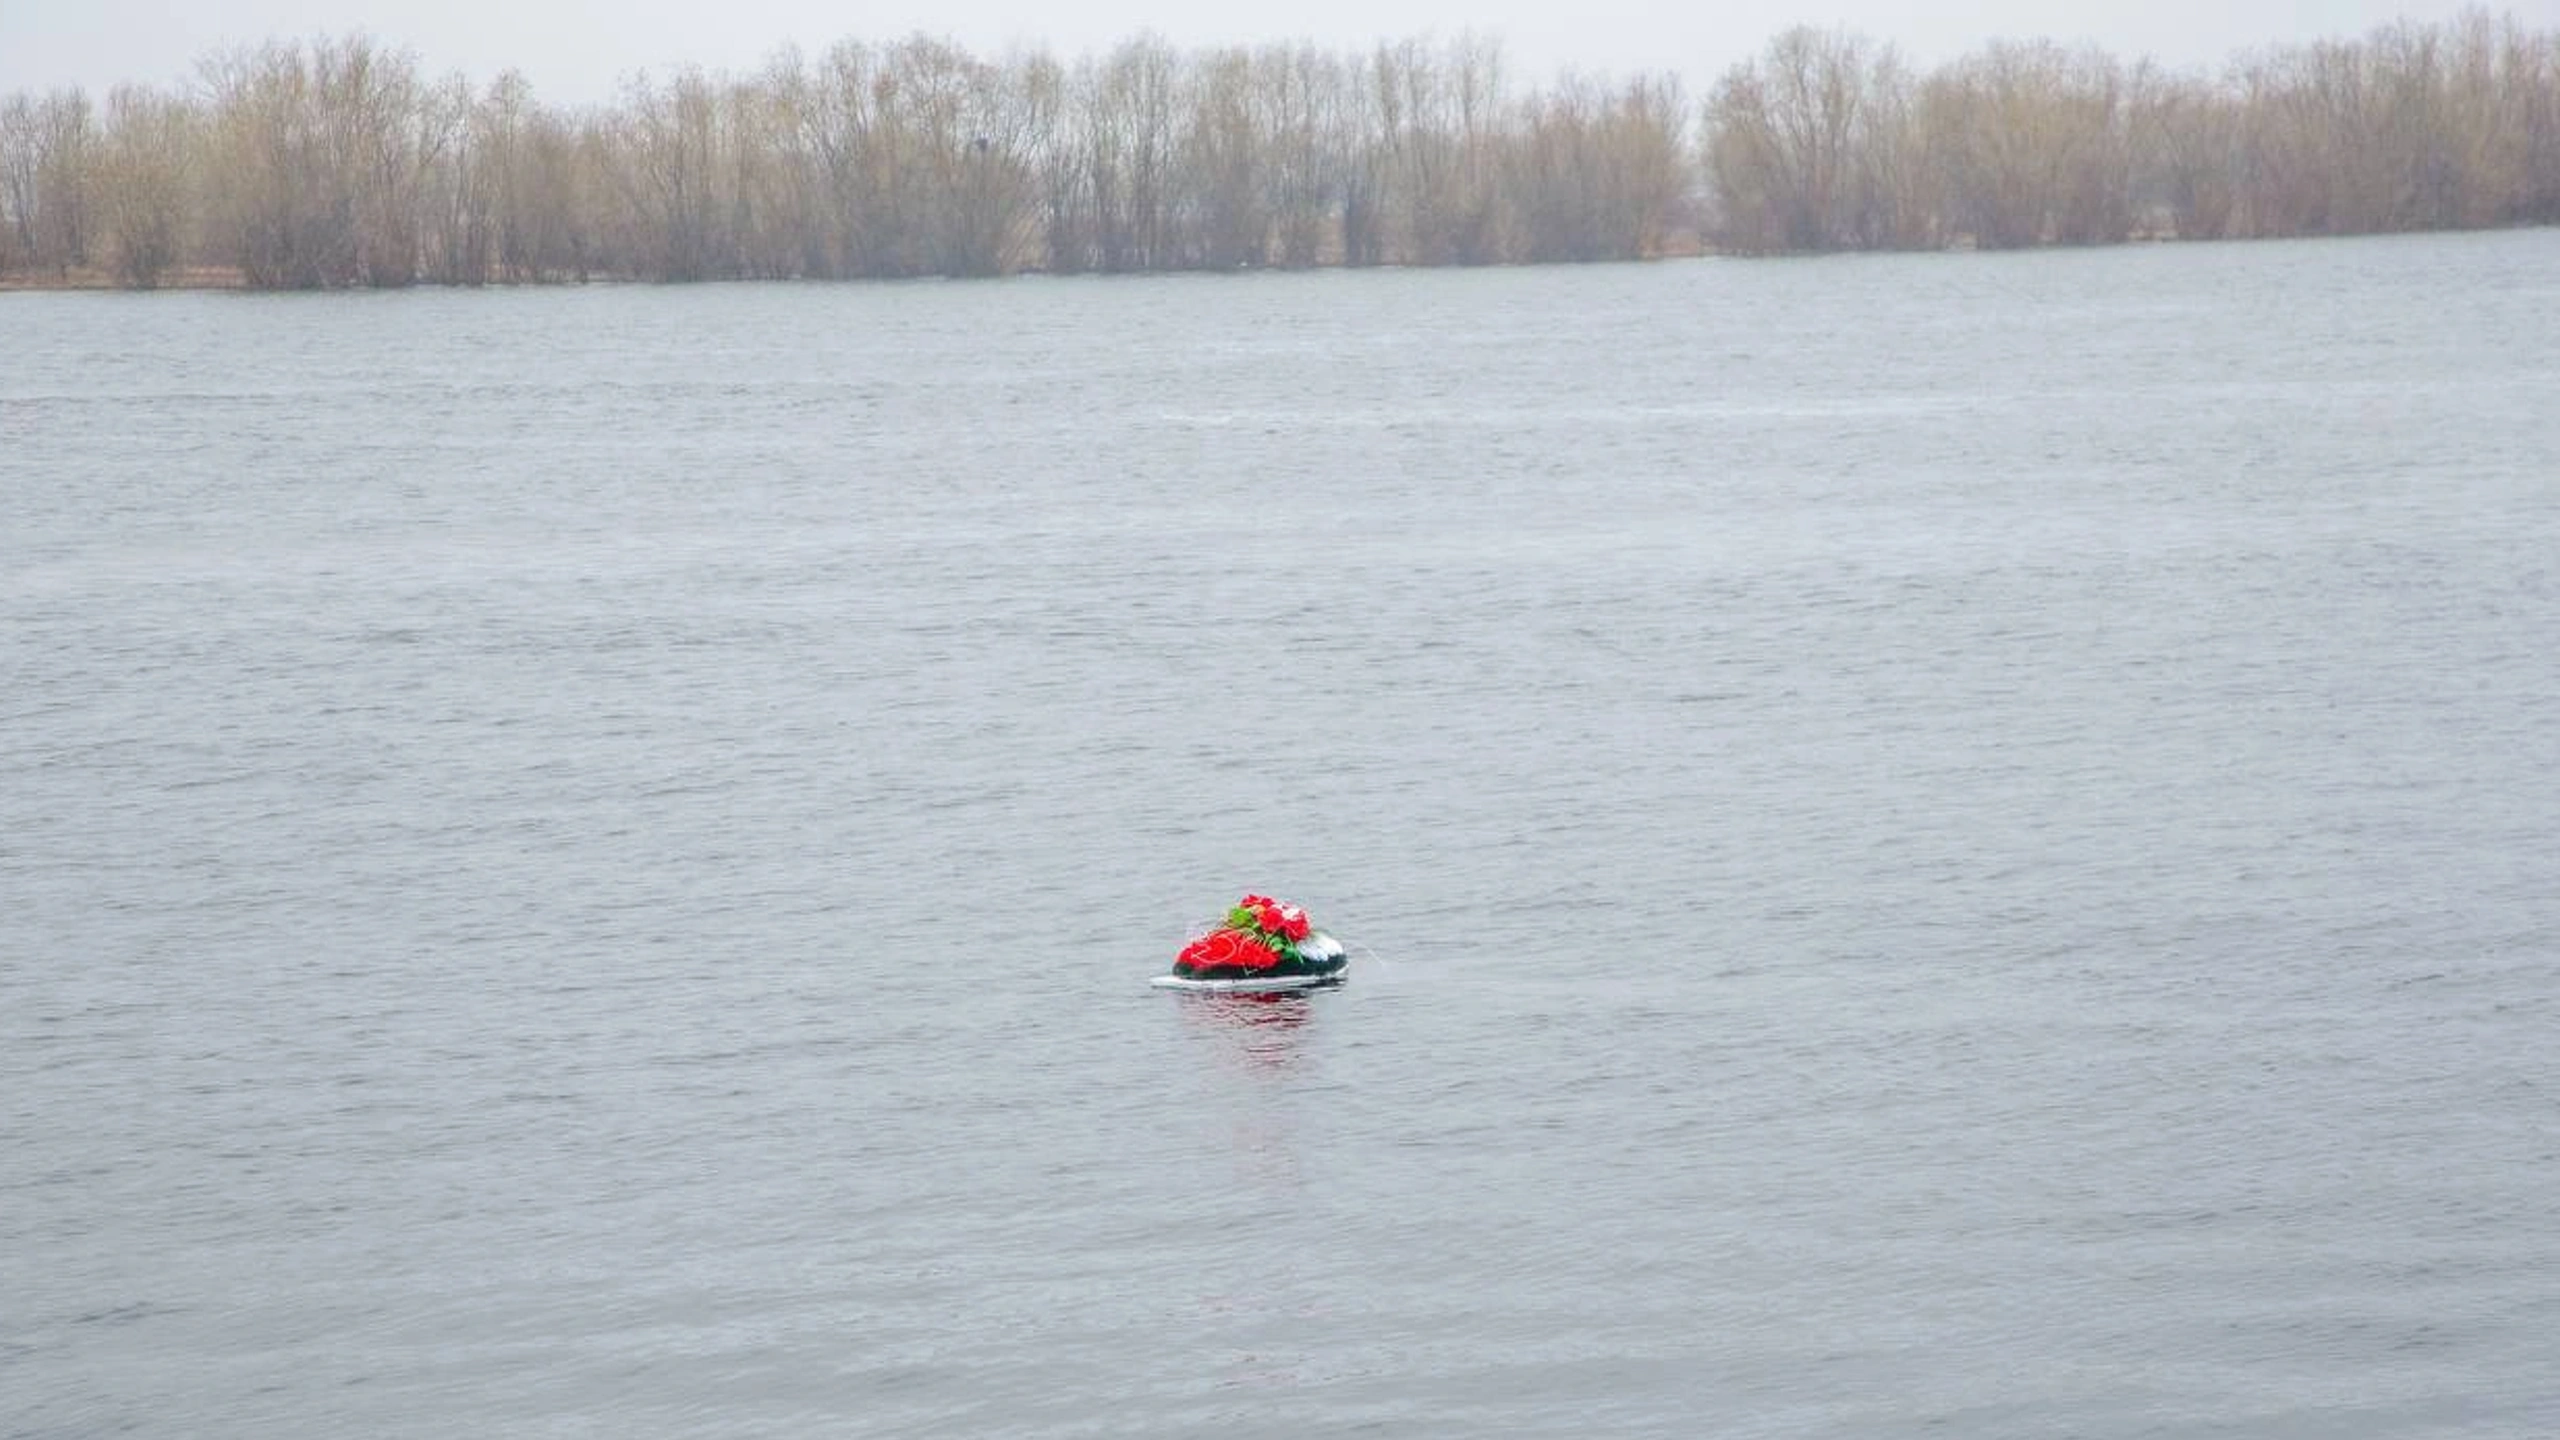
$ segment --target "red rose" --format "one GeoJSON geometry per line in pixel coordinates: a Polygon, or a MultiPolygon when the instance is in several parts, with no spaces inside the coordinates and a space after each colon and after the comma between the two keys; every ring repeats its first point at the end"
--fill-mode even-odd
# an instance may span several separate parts
{"type": "Polygon", "coordinates": [[[1304,940],[1311,931],[1310,923],[1303,912],[1292,908],[1282,911],[1279,932],[1287,939],[1293,942],[1304,940]]]}
{"type": "Polygon", "coordinates": [[[1281,958],[1277,951],[1256,939],[1236,930],[1220,928],[1194,940],[1180,952],[1176,964],[1178,970],[1206,970],[1229,966],[1257,971],[1277,966],[1281,958]]]}
{"type": "Polygon", "coordinates": [[[1281,929],[1283,916],[1280,907],[1267,900],[1258,909],[1256,920],[1260,927],[1266,932],[1277,932],[1281,929]]]}

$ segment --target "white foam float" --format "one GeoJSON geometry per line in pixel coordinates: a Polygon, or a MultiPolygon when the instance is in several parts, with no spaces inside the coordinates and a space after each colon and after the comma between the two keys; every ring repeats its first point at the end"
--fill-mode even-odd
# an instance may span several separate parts
{"type": "Polygon", "coordinates": [[[1247,994],[1252,993],[1282,993],[1340,985],[1346,977],[1343,971],[1328,974],[1317,974],[1209,979],[1170,974],[1153,977],[1149,983],[1156,988],[1201,993],[1247,994]]]}

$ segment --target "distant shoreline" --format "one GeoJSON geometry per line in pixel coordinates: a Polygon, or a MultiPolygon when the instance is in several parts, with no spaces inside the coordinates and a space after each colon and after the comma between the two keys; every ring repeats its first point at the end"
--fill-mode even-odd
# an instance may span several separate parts
{"type": "Polygon", "coordinates": [[[162,276],[150,287],[137,287],[118,282],[111,272],[97,266],[78,267],[63,275],[21,274],[0,275],[0,293],[39,292],[118,291],[124,293],[143,293],[147,290],[214,291],[248,289],[244,275],[235,267],[196,267],[162,276]]]}
{"type": "Polygon", "coordinates": [[[2217,73],[2179,72],[2048,41],[1996,42],[1924,70],[1851,31],[1790,28],[1696,97],[1670,72],[1512,84],[1496,41],[1411,39],[1341,52],[1292,43],[1185,50],[1148,36],[1066,62],[1038,49],[987,59],[930,36],[781,53],[758,71],[635,79],[611,106],[546,106],[513,71],[486,86],[425,73],[414,55],[358,36],[219,53],[183,91],[118,86],[101,106],[76,89],[0,97],[0,284],[13,288],[334,290],[536,283],[890,279],[1576,263],[1680,256],[1984,250],[2497,229],[2560,224],[2560,33],[2477,9],[2447,23],[2387,25],[2359,38],[2246,52],[2217,73]]]}
{"type": "MultiPolygon", "coordinates": [[[[675,280],[618,273],[534,280],[489,280],[471,284],[420,279],[403,285],[254,286],[238,268],[196,267],[164,277],[149,288],[122,284],[100,267],[81,267],[62,277],[19,274],[0,276],[0,293],[76,293],[231,292],[276,294],[389,293],[407,290],[539,290],[635,286],[677,288],[697,284],[854,286],[899,282],[881,277],[782,277],[675,280]]],[[[1370,265],[1260,266],[1220,272],[1195,267],[1113,272],[1110,278],[1243,273],[1492,269],[1568,269],[1591,264],[1634,264],[1721,259],[1777,264],[1839,256],[1839,251],[1758,252],[1721,250],[1693,245],[1623,261],[1525,261],[1430,265],[1395,263],[1370,265]]],[[[2090,251],[2188,244],[2377,239],[2400,235],[2484,234],[2553,228],[2537,224],[2405,230],[2182,240],[2173,234],[2146,234],[2098,244],[2048,244],[1989,251],[1973,243],[1956,243],[1924,250],[1860,251],[1864,254],[1961,254],[2090,251]]],[[[920,276],[897,279],[999,279],[1047,275],[1054,272],[1025,267],[997,276],[959,277],[920,276]]],[[[1060,278],[1097,278],[1097,272],[1069,272],[1060,278]]]]}

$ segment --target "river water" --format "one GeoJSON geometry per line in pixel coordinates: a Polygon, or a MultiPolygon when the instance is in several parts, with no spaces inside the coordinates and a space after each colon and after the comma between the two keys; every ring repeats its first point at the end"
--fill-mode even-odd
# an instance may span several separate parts
{"type": "Polygon", "coordinates": [[[0,1435],[405,1436],[2513,1436],[2560,1431],[2560,235],[1480,271],[310,296],[0,296],[0,1435]],[[1248,889],[1292,897],[1366,952],[1344,989],[1279,1004],[1206,1001],[1148,989],[1192,925],[1248,889]]]}

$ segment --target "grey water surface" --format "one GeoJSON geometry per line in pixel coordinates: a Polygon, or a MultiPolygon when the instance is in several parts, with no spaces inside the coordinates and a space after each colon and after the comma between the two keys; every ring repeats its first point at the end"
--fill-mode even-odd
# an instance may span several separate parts
{"type": "Polygon", "coordinates": [[[2560,1434],[2560,233],[1495,271],[338,295],[0,295],[0,1436],[2375,1436],[2560,1434]],[[1275,1004],[1149,990],[1190,927],[1247,889],[1290,896],[1368,952],[1343,990],[1275,1004]]]}

